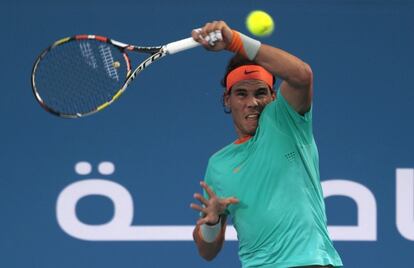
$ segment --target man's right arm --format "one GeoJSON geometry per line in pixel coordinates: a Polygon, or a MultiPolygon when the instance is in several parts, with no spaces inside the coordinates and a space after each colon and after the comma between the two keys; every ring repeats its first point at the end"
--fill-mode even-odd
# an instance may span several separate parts
{"type": "Polygon", "coordinates": [[[197,246],[199,254],[202,257],[206,260],[209,261],[213,260],[215,258],[222,248],[224,243],[225,237],[225,235],[227,216],[223,215],[220,218],[221,229],[215,240],[212,242],[207,242],[203,239],[203,235],[201,231],[201,225],[196,225],[193,232],[193,238],[197,246]]]}

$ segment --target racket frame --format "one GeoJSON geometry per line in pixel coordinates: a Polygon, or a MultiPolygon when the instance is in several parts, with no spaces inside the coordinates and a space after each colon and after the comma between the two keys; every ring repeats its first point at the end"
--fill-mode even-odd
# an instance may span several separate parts
{"type": "Polygon", "coordinates": [[[191,38],[188,38],[173,42],[163,46],[153,46],[149,47],[132,45],[123,43],[100,35],[75,35],[75,36],[63,38],[55,42],[50,46],[41,52],[36,60],[32,70],[31,82],[34,95],[39,104],[48,112],[54,115],[64,118],[79,118],[94,114],[106,108],[119,98],[126,89],[136,77],[136,76],[154,62],[162,58],[168,54],[174,54],[184,50],[200,45],[191,38]],[[114,94],[110,100],[100,105],[94,110],[85,113],[67,114],[57,111],[46,104],[40,95],[37,89],[35,80],[36,76],[36,71],[40,62],[52,49],[69,42],[75,42],[82,40],[96,40],[101,42],[110,44],[120,50],[126,62],[127,74],[122,87],[114,94]],[[137,52],[151,54],[132,71],[131,66],[131,62],[127,52],[137,52]]]}

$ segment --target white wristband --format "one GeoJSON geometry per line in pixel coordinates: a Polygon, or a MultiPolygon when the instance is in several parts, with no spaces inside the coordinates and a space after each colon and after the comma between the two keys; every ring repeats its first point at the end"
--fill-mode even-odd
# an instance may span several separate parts
{"type": "Polygon", "coordinates": [[[200,228],[202,238],[205,242],[210,243],[214,242],[219,234],[221,230],[221,220],[219,220],[219,222],[217,224],[213,225],[202,224],[200,228]]]}
{"type": "Polygon", "coordinates": [[[227,50],[240,54],[252,61],[254,60],[261,46],[261,42],[234,30],[232,30],[232,40],[230,44],[228,45],[227,50]]]}
{"type": "Polygon", "coordinates": [[[254,60],[260,48],[261,44],[261,42],[252,38],[241,33],[240,34],[240,35],[247,58],[251,60],[254,60]]]}

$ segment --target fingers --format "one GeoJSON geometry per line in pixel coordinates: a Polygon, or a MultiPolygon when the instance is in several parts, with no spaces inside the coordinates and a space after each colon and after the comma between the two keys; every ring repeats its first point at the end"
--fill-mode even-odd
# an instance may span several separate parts
{"type": "Polygon", "coordinates": [[[197,220],[196,224],[199,225],[205,224],[209,222],[208,221],[206,217],[205,218],[201,218],[198,220],[197,220]]]}
{"type": "Polygon", "coordinates": [[[208,212],[206,208],[196,204],[192,203],[190,205],[191,208],[204,214],[204,216],[202,216],[198,219],[197,224],[198,225],[200,225],[206,223],[210,224],[215,223],[218,221],[219,216],[218,215],[220,214],[208,212]]]}
{"type": "Polygon", "coordinates": [[[216,30],[214,31],[209,33],[205,38],[205,39],[208,43],[211,46],[215,46],[215,45],[218,41],[222,41],[222,35],[220,30],[216,30]]]}
{"type": "Polygon", "coordinates": [[[192,36],[194,40],[198,42],[204,46],[208,46],[209,45],[207,41],[206,41],[204,37],[201,33],[201,28],[197,28],[199,29],[194,29],[192,32],[192,36]]]}
{"type": "Polygon", "coordinates": [[[189,204],[191,208],[201,213],[201,218],[197,222],[197,226],[205,223],[212,224],[216,223],[218,221],[219,215],[224,214],[226,209],[230,205],[239,203],[239,199],[234,196],[222,199],[217,197],[213,190],[203,181],[201,181],[200,184],[202,188],[206,191],[209,197],[208,199],[198,193],[196,193],[192,196],[196,199],[201,203],[201,205],[193,203],[189,204]]]}
{"type": "Polygon", "coordinates": [[[201,212],[206,215],[204,216],[200,216],[202,217],[198,219],[197,224],[198,225],[200,225],[206,223],[212,224],[218,221],[218,214],[214,213],[208,213],[206,208],[203,207],[199,205],[192,203],[191,202],[190,207],[193,209],[197,211],[201,212]]]}
{"type": "Polygon", "coordinates": [[[204,208],[201,206],[194,203],[191,203],[190,206],[191,208],[200,212],[204,212],[204,208]]]}
{"type": "Polygon", "coordinates": [[[193,196],[194,198],[198,200],[203,204],[206,206],[208,205],[208,200],[204,198],[201,194],[197,193],[196,192],[193,196]]]}
{"type": "MultiPolygon", "coordinates": [[[[239,200],[235,197],[230,197],[222,199],[218,198],[217,197],[213,190],[203,181],[201,181],[200,184],[202,187],[207,193],[209,197],[209,199],[215,199],[219,200],[220,203],[225,205],[226,207],[231,204],[235,204],[239,203],[239,200]]],[[[193,197],[201,202],[204,206],[208,206],[209,205],[209,201],[200,194],[199,193],[195,193],[193,197]]]]}
{"type": "Polygon", "coordinates": [[[220,50],[225,48],[231,39],[232,34],[231,30],[224,21],[215,21],[206,23],[204,27],[198,29],[192,30],[192,36],[194,40],[202,44],[206,48],[210,50],[220,50]]]}
{"type": "Polygon", "coordinates": [[[212,189],[203,181],[200,182],[201,187],[205,190],[210,198],[212,198],[216,196],[212,189]]]}
{"type": "Polygon", "coordinates": [[[219,42],[223,40],[223,38],[222,34],[220,30],[216,30],[209,32],[205,32],[204,35],[201,28],[200,28],[192,31],[192,36],[194,40],[200,43],[205,46],[215,47],[213,46],[215,46],[217,42],[219,42]]]}
{"type": "Polygon", "coordinates": [[[217,31],[222,32],[225,28],[229,28],[225,22],[223,21],[214,21],[212,22],[206,23],[204,27],[201,28],[201,32],[200,32],[203,37],[206,37],[209,33],[217,31]]]}
{"type": "Polygon", "coordinates": [[[239,202],[240,201],[236,198],[234,197],[230,197],[225,199],[224,198],[224,202],[226,206],[230,205],[231,204],[238,204],[239,202]]]}
{"type": "Polygon", "coordinates": [[[198,220],[197,221],[197,225],[198,225],[207,224],[205,223],[212,225],[212,224],[216,224],[219,220],[220,217],[217,215],[213,216],[208,216],[201,218],[198,220]]]}

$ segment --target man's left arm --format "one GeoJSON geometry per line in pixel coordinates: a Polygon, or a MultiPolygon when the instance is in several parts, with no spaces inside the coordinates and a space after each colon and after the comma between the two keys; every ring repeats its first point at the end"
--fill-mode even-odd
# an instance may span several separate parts
{"type": "Polygon", "coordinates": [[[262,44],[254,60],[257,64],[261,65],[273,74],[283,80],[280,87],[282,94],[287,101],[296,111],[302,115],[309,111],[311,106],[313,91],[313,74],[310,66],[295,56],[283,50],[268,45],[262,44]]]}
{"type": "Polygon", "coordinates": [[[215,21],[206,24],[205,26],[199,29],[193,30],[192,35],[195,40],[204,46],[207,50],[214,51],[220,51],[226,49],[238,53],[242,51],[245,56],[253,60],[258,64],[262,66],[274,75],[282,79],[281,90],[284,97],[291,106],[299,113],[303,115],[310,109],[312,98],[312,91],[313,75],[310,66],[295,56],[281,49],[267,45],[258,43],[257,41],[246,36],[249,48],[243,48],[243,40],[240,36],[234,36],[236,33],[223,21],[215,21]],[[209,43],[207,39],[211,39],[210,35],[219,29],[223,37],[212,43],[209,43]],[[258,49],[256,54],[256,46],[259,45],[258,49]]]}

